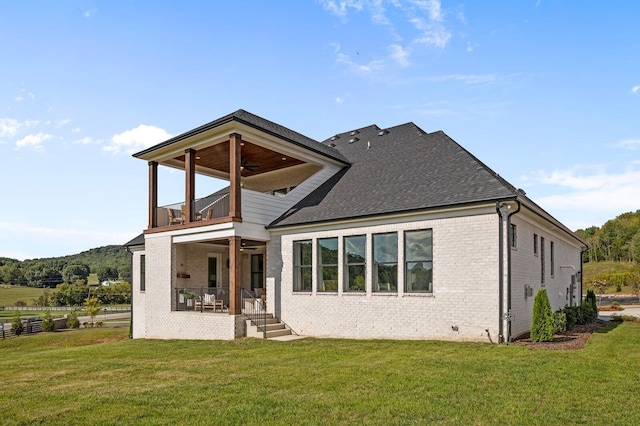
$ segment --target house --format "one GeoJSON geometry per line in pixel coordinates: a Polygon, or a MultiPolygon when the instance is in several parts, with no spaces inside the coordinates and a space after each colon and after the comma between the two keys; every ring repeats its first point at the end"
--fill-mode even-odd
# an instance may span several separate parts
{"type": "Polygon", "coordinates": [[[292,332],[306,336],[356,338],[427,339],[504,342],[530,329],[534,295],[546,287],[553,309],[581,303],[581,256],[587,245],[570,230],[441,131],[427,133],[412,123],[384,129],[374,125],[334,135],[322,143],[241,109],[133,155],[148,162],[148,225],[143,234],[126,244],[132,254],[133,288],[133,338],[232,339],[248,335],[270,336],[292,332]],[[184,202],[158,207],[158,168],[161,164],[184,172],[184,202]],[[229,184],[227,188],[202,198],[196,198],[195,178],[225,179],[229,184]]]}

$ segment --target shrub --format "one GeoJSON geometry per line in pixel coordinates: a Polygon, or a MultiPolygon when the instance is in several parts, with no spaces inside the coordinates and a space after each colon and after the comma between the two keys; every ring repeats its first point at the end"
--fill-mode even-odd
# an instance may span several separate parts
{"type": "Polygon", "coordinates": [[[571,330],[576,326],[578,318],[579,312],[578,313],[579,308],[576,306],[564,306],[566,307],[562,310],[565,314],[566,318],[566,330],[570,331],[571,330]]]}
{"type": "Polygon", "coordinates": [[[80,326],[80,322],[79,322],[77,313],[73,310],[68,316],[67,322],[66,324],[67,328],[79,328],[80,326]]]}
{"type": "Polygon", "coordinates": [[[19,311],[15,311],[15,313],[12,319],[11,327],[14,332],[16,336],[18,336],[22,334],[24,330],[24,325],[23,325],[19,311]]]}
{"type": "Polygon", "coordinates": [[[554,313],[555,333],[557,334],[561,333],[565,333],[567,330],[567,326],[566,313],[562,310],[560,310],[554,313]]]}
{"type": "Polygon", "coordinates": [[[48,308],[45,312],[44,317],[42,323],[42,330],[46,332],[51,332],[55,331],[55,325],[51,316],[51,312],[48,308]]]}
{"type": "Polygon", "coordinates": [[[532,341],[537,342],[552,342],[555,329],[555,322],[553,313],[550,304],[547,293],[545,289],[540,289],[536,295],[534,302],[532,320],[532,326],[530,336],[532,341]]]}
{"type": "Polygon", "coordinates": [[[619,302],[615,301],[613,301],[611,305],[612,308],[616,310],[620,310],[621,308],[621,306],[619,302]]]}
{"type": "Polygon", "coordinates": [[[27,303],[26,302],[22,300],[18,300],[17,302],[16,300],[15,306],[18,307],[26,307],[27,305],[27,303]]]}

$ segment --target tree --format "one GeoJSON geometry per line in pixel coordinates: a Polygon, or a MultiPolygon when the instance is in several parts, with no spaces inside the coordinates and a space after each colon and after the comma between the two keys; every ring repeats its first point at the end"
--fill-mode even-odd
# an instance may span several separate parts
{"type": "Polygon", "coordinates": [[[92,297],[85,299],[85,301],[84,310],[90,315],[91,319],[92,326],[96,315],[99,313],[100,309],[100,304],[97,298],[96,297],[92,297]]]}
{"type": "Polygon", "coordinates": [[[18,336],[22,334],[24,330],[24,326],[21,319],[20,313],[19,311],[15,311],[12,321],[12,329],[14,332],[16,336],[18,336]]]}
{"type": "Polygon", "coordinates": [[[118,270],[114,267],[106,266],[103,266],[96,268],[96,273],[98,277],[98,280],[101,282],[108,280],[114,280],[118,278],[118,270]]]}
{"type": "Polygon", "coordinates": [[[55,325],[52,318],[51,313],[49,309],[48,308],[45,312],[43,321],[42,322],[42,330],[46,332],[51,332],[55,330],[55,325]]]}
{"type": "Polygon", "coordinates": [[[556,326],[553,312],[551,308],[547,293],[545,289],[540,289],[536,295],[534,302],[532,318],[532,326],[530,334],[531,340],[535,342],[548,342],[552,341],[556,326]]]}
{"type": "Polygon", "coordinates": [[[73,311],[68,315],[67,319],[67,323],[66,324],[67,328],[79,328],[80,323],[79,322],[77,312],[73,311]]]}
{"type": "Polygon", "coordinates": [[[90,269],[88,265],[80,263],[75,263],[67,266],[62,270],[62,275],[64,282],[69,283],[74,283],[78,281],[82,281],[85,285],[90,272],[90,269]]]}

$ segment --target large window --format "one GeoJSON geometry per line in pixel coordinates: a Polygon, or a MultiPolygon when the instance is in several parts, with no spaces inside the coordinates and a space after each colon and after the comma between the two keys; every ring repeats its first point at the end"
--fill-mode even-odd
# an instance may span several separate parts
{"type": "Polygon", "coordinates": [[[294,253],[294,268],[293,291],[312,291],[312,244],[311,240],[306,240],[304,241],[297,241],[293,243],[294,253]]]}
{"type": "Polygon", "coordinates": [[[338,291],[338,237],[332,238],[318,239],[318,255],[319,259],[318,272],[318,286],[317,291],[321,292],[328,291],[338,291]]]}
{"type": "Polygon", "coordinates": [[[388,233],[384,234],[373,234],[373,259],[374,263],[373,286],[373,292],[397,292],[398,250],[398,240],[397,233],[388,233]]]}
{"type": "Polygon", "coordinates": [[[344,254],[345,274],[344,291],[349,292],[364,292],[366,289],[366,236],[363,235],[359,236],[352,236],[344,237],[344,254]]]}
{"type": "Polygon", "coordinates": [[[146,281],[145,272],[146,264],[145,255],[141,255],[140,258],[140,291],[142,292],[146,290],[146,281]]]}
{"type": "Polygon", "coordinates": [[[428,230],[408,231],[405,232],[405,292],[410,292],[433,293],[433,275],[432,252],[432,230],[428,230]]]}
{"type": "Polygon", "coordinates": [[[534,255],[538,255],[538,235],[534,233],[533,246],[533,251],[534,255]]]}

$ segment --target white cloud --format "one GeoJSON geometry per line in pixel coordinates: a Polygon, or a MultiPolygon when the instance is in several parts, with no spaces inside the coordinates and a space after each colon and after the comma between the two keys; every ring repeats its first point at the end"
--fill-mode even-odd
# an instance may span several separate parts
{"type": "Polygon", "coordinates": [[[92,9],[85,11],[83,14],[85,18],[89,18],[97,13],[97,9],[92,9]]]}
{"type": "Polygon", "coordinates": [[[101,142],[101,140],[94,140],[93,138],[85,136],[85,137],[79,139],[74,141],[73,143],[76,144],[88,145],[93,144],[100,144],[101,142]]]}
{"type": "Polygon", "coordinates": [[[16,142],[16,149],[26,148],[29,147],[37,151],[44,151],[43,143],[48,140],[52,138],[52,135],[40,132],[40,133],[28,135],[21,139],[16,142]]]}
{"type": "Polygon", "coordinates": [[[366,64],[359,64],[351,60],[350,56],[345,54],[339,53],[337,56],[337,62],[347,65],[349,69],[356,72],[367,73],[384,68],[384,61],[380,60],[373,60],[366,64]]]}
{"type": "Polygon", "coordinates": [[[19,121],[11,118],[0,118],[0,138],[9,137],[14,137],[18,130],[22,125],[19,121]]]}
{"type": "Polygon", "coordinates": [[[391,53],[391,58],[402,67],[406,67],[410,66],[409,55],[409,51],[405,49],[401,46],[396,44],[390,45],[391,53]]]}
{"type": "Polygon", "coordinates": [[[340,17],[344,18],[347,14],[349,9],[354,9],[360,12],[363,8],[363,2],[359,0],[321,0],[320,4],[321,3],[324,9],[340,17]]]}
{"type": "Polygon", "coordinates": [[[636,85],[632,87],[631,92],[633,94],[638,94],[636,93],[640,92],[640,85],[636,85]]]}
{"type": "Polygon", "coordinates": [[[424,81],[434,82],[455,81],[459,81],[465,84],[487,84],[492,83],[498,80],[498,76],[494,74],[449,74],[451,75],[446,75],[427,77],[424,81]]]}
{"type": "Polygon", "coordinates": [[[133,129],[125,131],[112,137],[111,143],[103,148],[104,151],[114,154],[124,153],[128,154],[132,154],[163,141],[171,138],[173,136],[163,129],[155,126],[143,124],[133,129]]]}
{"type": "Polygon", "coordinates": [[[639,149],[640,149],[640,139],[625,139],[620,141],[615,145],[618,147],[632,150],[639,149]]]}
{"type": "Polygon", "coordinates": [[[69,119],[61,119],[63,120],[59,120],[56,124],[57,127],[62,127],[70,123],[72,121],[69,119]]]}
{"type": "Polygon", "coordinates": [[[409,20],[421,34],[421,35],[414,39],[413,44],[423,44],[434,47],[440,48],[444,48],[452,36],[445,26],[437,22],[431,22],[419,17],[416,17],[409,20]]]}
{"type": "Polygon", "coordinates": [[[343,98],[339,96],[335,98],[335,102],[338,104],[342,104],[344,102],[344,98],[343,98]]]}
{"type": "Polygon", "coordinates": [[[600,226],[607,220],[612,219],[622,213],[640,209],[640,177],[640,170],[630,167],[621,172],[610,173],[603,167],[595,166],[593,167],[576,167],[566,170],[556,170],[552,172],[539,171],[525,180],[533,181],[551,187],[557,187],[556,194],[535,198],[535,201],[546,210],[555,215],[572,229],[583,228],[587,226],[600,226]]]}
{"type": "Polygon", "coordinates": [[[439,0],[413,0],[410,2],[415,5],[420,9],[427,12],[430,20],[437,21],[442,21],[443,17],[441,8],[441,4],[439,0]]]}
{"type": "Polygon", "coordinates": [[[16,102],[20,102],[24,101],[24,97],[20,95],[19,95],[14,98],[14,99],[16,102]]]}

